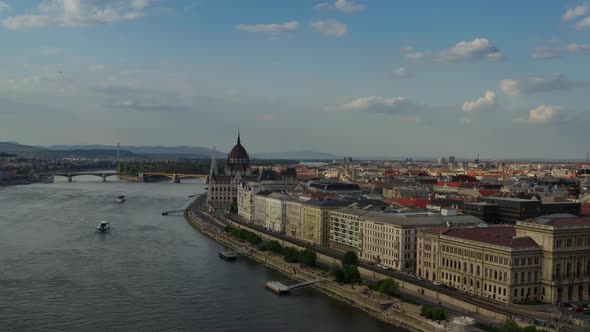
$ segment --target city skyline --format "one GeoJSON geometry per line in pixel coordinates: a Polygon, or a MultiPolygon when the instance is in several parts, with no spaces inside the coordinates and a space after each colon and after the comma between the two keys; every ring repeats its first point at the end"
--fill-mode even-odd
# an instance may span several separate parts
{"type": "Polygon", "coordinates": [[[69,144],[144,145],[228,147],[233,146],[233,133],[240,127],[245,144],[253,153],[309,150],[356,156],[451,156],[466,158],[479,152],[482,158],[532,158],[585,159],[587,149],[585,127],[589,116],[584,94],[588,87],[590,44],[590,4],[582,1],[539,1],[479,3],[455,2],[443,6],[433,1],[395,3],[388,1],[254,1],[246,3],[234,1],[175,1],[133,0],[85,1],[67,0],[33,1],[0,0],[0,37],[4,42],[0,60],[0,141],[14,141],[34,145],[69,144]]]}

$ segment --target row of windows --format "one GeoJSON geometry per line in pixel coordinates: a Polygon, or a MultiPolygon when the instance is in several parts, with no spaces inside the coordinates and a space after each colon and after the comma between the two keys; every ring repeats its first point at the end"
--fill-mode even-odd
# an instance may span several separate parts
{"type": "Polygon", "coordinates": [[[452,246],[444,245],[441,246],[441,251],[444,253],[448,253],[469,257],[476,259],[481,259],[483,255],[479,252],[471,250],[464,249],[452,246]]]}
{"type": "Polygon", "coordinates": [[[515,272],[514,275],[514,283],[522,282],[537,282],[539,278],[538,271],[534,271],[534,275],[531,271],[526,272],[526,280],[525,277],[525,272],[523,271],[521,272],[515,272]],[[520,274],[520,279],[519,277],[520,274]]]}
{"type": "Polygon", "coordinates": [[[516,266],[537,265],[539,265],[540,260],[539,256],[531,256],[529,257],[517,257],[513,259],[513,265],[516,266]]]}
{"type": "Polygon", "coordinates": [[[566,237],[562,238],[556,238],[555,243],[555,247],[558,248],[570,248],[574,247],[574,245],[579,248],[582,247],[590,247],[590,236],[580,236],[578,237],[570,238],[566,237]]]}

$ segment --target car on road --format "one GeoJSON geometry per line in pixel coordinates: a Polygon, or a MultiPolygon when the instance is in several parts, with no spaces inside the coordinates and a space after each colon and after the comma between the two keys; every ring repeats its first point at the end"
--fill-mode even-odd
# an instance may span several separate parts
{"type": "Polygon", "coordinates": [[[583,312],[584,312],[584,309],[579,307],[575,308],[571,311],[578,313],[583,312]]]}
{"type": "Polygon", "coordinates": [[[571,307],[572,305],[572,304],[568,302],[564,302],[559,305],[561,307],[571,307]]]}
{"type": "Polygon", "coordinates": [[[433,281],[433,285],[437,286],[441,286],[441,283],[437,282],[438,281],[433,281]]]}

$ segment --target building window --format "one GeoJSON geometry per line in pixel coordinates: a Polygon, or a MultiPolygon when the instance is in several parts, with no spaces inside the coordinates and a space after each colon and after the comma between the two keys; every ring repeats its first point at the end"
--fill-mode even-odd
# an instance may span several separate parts
{"type": "Polygon", "coordinates": [[[518,290],[516,287],[514,290],[514,297],[517,297],[518,295],[518,290]]]}
{"type": "Polygon", "coordinates": [[[515,272],[514,275],[514,282],[517,283],[518,281],[518,272],[515,272]]]}

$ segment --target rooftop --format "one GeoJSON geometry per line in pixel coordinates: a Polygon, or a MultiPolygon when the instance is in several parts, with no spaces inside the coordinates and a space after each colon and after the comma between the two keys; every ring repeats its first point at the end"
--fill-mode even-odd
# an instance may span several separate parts
{"type": "Polygon", "coordinates": [[[478,242],[517,249],[532,248],[538,248],[539,246],[531,237],[516,237],[516,232],[514,227],[510,226],[495,226],[493,227],[456,228],[447,229],[449,230],[443,232],[441,235],[463,239],[478,242]]]}
{"type": "Polygon", "coordinates": [[[583,217],[579,217],[571,214],[554,214],[548,215],[532,219],[529,222],[542,225],[559,226],[585,226],[590,225],[590,218],[583,217]]]}

